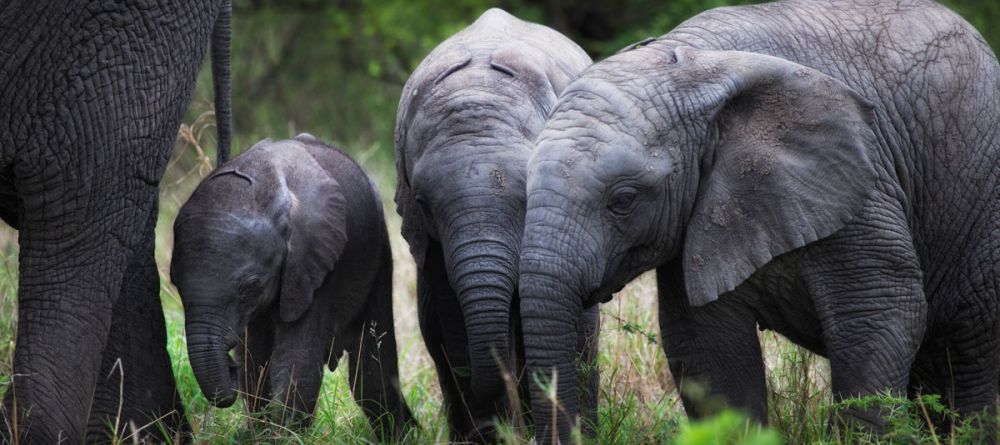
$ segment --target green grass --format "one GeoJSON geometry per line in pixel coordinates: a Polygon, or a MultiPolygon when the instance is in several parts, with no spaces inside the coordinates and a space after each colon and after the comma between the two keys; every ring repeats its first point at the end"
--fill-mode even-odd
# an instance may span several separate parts
{"type": "MultiPolygon", "coordinates": [[[[947,411],[934,399],[909,400],[890,397],[871,398],[854,403],[878,403],[889,416],[889,428],[883,437],[870,437],[862,432],[840,428],[835,420],[841,405],[831,403],[827,362],[769,332],[760,333],[767,368],[770,402],[770,429],[761,430],[737,412],[727,412],[694,424],[687,421],[658,339],[655,278],[647,273],[621,291],[612,302],[603,305],[599,360],[601,379],[598,435],[594,443],[613,444],[670,443],[681,445],[735,444],[751,445],[798,444],[973,444],[975,431],[967,427],[946,438],[928,420],[947,411]]],[[[167,321],[168,345],[180,391],[199,443],[365,443],[377,440],[351,396],[344,364],[335,372],[327,372],[313,425],[305,431],[294,431],[248,416],[240,403],[228,409],[214,409],[202,395],[189,365],[183,329],[183,312],[178,295],[167,279],[172,242],[171,226],[177,210],[203,175],[210,171],[211,150],[202,150],[202,141],[210,137],[211,116],[205,113],[183,130],[162,186],[160,219],[157,228],[157,260],[161,275],[161,296],[167,321]]],[[[405,241],[399,236],[400,221],[391,200],[395,185],[393,165],[378,156],[371,156],[372,146],[346,147],[376,179],[381,188],[394,256],[394,310],[402,389],[420,425],[403,442],[420,444],[447,443],[448,432],[435,370],[420,338],[415,305],[415,269],[405,241]]],[[[6,227],[0,231],[0,367],[0,392],[8,385],[16,320],[16,234],[6,227]]],[[[499,429],[504,443],[527,443],[531,437],[511,425],[499,429]]]]}

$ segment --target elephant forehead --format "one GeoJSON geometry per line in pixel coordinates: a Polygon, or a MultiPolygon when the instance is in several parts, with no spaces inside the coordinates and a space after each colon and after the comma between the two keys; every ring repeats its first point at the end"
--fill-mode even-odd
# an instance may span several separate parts
{"type": "Polygon", "coordinates": [[[178,220],[176,227],[176,240],[178,247],[186,246],[203,247],[210,249],[216,248],[224,250],[239,246],[246,242],[250,242],[256,245],[269,238],[279,237],[273,225],[259,214],[251,212],[202,212],[195,214],[185,215],[178,220]]]}
{"type": "Polygon", "coordinates": [[[413,185],[426,195],[480,192],[486,188],[498,194],[512,193],[518,196],[523,190],[527,167],[528,152],[508,150],[492,153],[469,153],[464,157],[449,156],[445,153],[438,153],[422,158],[414,168],[413,185]]]}
{"type": "Polygon", "coordinates": [[[540,134],[537,141],[535,157],[539,159],[561,158],[566,159],[586,159],[593,162],[599,162],[602,158],[620,156],[623,152],[641,154],[651,149],[651,140],[642,129],[609,123],[601,119],[593,119],[587,112],[569,111],[550,121],[540,134]]]}
{"type": "Polygon", "coordinates": [[[561,133],[570,132],[571,136],[584,132],[599,140],[610,141],[617,138],[634,139],[641,143],[655,137],[657,128],[654,122],[661,120],[662,110],[656,109],[656,104],[647,92],[639,88],[619,86],[602,80],[587,80],[570,86],[556,105],[539,137],[539,141],[552,137],[562,137],[561,133]]]}

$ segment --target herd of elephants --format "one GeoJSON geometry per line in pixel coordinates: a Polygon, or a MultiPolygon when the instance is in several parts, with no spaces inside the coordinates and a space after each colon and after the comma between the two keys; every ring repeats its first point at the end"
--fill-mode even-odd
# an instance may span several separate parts
{"type": "MultiPolygon", "coordinates": [[[[697,15],[661,37],[645,39],[598,63],[560,33],[494,9],[436,47],[413,72],[403,90],[396,118],[397,211],[417,269],[417,303],[421,334],[437,369],[452,441],[495,442],[497,422],[522,411],[509,405],[525,401],[537,443],[571,443],[575,427],[590,435],[597,429],[597,307],[639,274],[656,269],[662,343],[674,380],[702,384],[712,396],[767,422],[767,387],[757,329],[771,329],[829,360],[834,400],[885,394],[936,394],[966,422],[977,422],[983,443],[995,443],[1000,353],[1000,68],[989,46],[967,21],[930,0],[785,0],[773,3],[714,9],[697,15]]],[[[176,219],[170,278],[182,297],[190,363],[203,393],[215,406],[230,407],[241,393],[250,412],[309,425],[324,373],[348,353],[353,395],[381,440],[398,439],[417,423],[400,392],[392,311],[392,256],[379,193],[363,170],[343,153],[306,133],[284,141],[263,140],[229,161],[231,0],[164,0],[84,2],[9,0],[0,3],[0,218],[20,232],[18,319],[12,372],[3,407],[3,439],[17,443],[99,442],[122,436],[129,425],[146,426],[144,440],[158,441],[190,432],[167,352],[154,249],[158,186],[206,50],[211,50],[218,126],[218,168],[199,185],[176,219]]],[[[877,433],[884,428],[884,409],[845,407],[842,418],[877,433]]],[[[715,409],[702,399],[681,393],[687,415],[704,417],[715,409]]]]}

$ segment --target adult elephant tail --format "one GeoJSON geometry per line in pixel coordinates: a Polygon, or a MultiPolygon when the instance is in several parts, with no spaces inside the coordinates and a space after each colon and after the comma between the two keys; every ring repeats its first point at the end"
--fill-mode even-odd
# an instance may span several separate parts
{"type": "Polygon", "coordinates": [[[232,23],[232,0],[224,0],[217,16],[211,38],[211,51],[214,100],[218,140],[217,147],[217,168],[230,160],[232,129],[231,106],[231,45],[232,23]]]}

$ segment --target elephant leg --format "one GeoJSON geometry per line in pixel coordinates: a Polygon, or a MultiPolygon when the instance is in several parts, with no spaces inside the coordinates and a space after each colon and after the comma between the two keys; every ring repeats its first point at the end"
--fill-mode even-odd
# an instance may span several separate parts
{"type": "Polygon", "coordinates": [[[582,432],[585,436],[593,438],[597,434],[598,420],[598,407],[600,376],[597,364],[597,358],[599,341],[600,319],[599,305],[595,305],[581,312],[582,319],[579,325],[577,352],[578,356],[577,376],[579,381],[578,404],[582,418],[582,432]]]}
{"type": "Polygon", "coordinates": [[[951,375],[946,377],[944,399],[958,414],[960,423],[972,422],[972,428],[976,433],[974,443],[997,443],[996,401],[998,392],[997,380],[998,370],[998,334],[995,321],[982,324],[968,323],[956,328],[947,339],[947,356],[946,361],[950,362],[951,375]]]}
{"type": "Polygon", "coordinates": [[[240,352],[242,367],[240,387],[244,395],[244,402],[249,413],[259,413],[265,408],[270,400],[272,393],[270,377],[270,359],[273,352],[275,331],[274,320],[268,315],[263,315],[249,322],[243,336],[243,348],[240,352]]]}
{"type": "MultiPolygon", "coordinates": [[[[957,335],[939,336],[930,337],[918,353],[910,374],[908,395],[912,398],[922,395],[939,395],[943,405],[958,414],[960,422],[973,422],[972,429],[976,435],[972,443],[996,443],[995,398],[997,391],[996,383],[990,383],[983,380],[982,375],[989,367],[986,360],[970,367],[969,352],[983,352],[979,349],[972,351],[960,346],[956,347],[957,335]]],[[[945,413],[940,413],[927,410],[931,425],[938,434],[948,434],[953,432],[953,418],[945,413]]],[[[976,359],[983,359],[986,355],[976,355],[976,359]]]]}
{"type": "Polygon", "coordinates": [[[0,219],[16,230],[20,227],[17,214],[18,206],[17,190],[14,188],[12,174],[9,168],[4,168],[0,167],[0,219]]]}
{"type": "MultiPolygon", "coordinates": [[[[906,394],[910,367],[916,355],[916,347],[912,334],[919,329],[916,320],[900,320],[891,307],[872,308],[870,313],[840,314],[824,319],[824,336],[831,369],[831,384],[835,401],[840,401],[851,398],[890,394],[898,397],[906,394]]],[[[859,426],[877,433],[882,431],[884,415],[883,410],[848,406],[842,413],[844,420],[855,422],[859,426]]]]}
{"type": "Polygon", "coordinates": [[[136,433],[140,439],[147,438],[160,441],[189,434],[190,430],[176,386],[167,345],[166,328],[160,298],[159,276],[154,257],[154,234],[157,212],[154,200],[148,211],[146,222],[141,226],[142,238],[131,253],[122,282],[120,294],[111,315],[111,327],[102,356],[101,368],[88,423],[88,442],[110,440],[112,433],[120,439],[136,433]],[[140,431],[131,431],[132,425],[140,431]]]}
{"type": "Polygon", "coordinates": [[[348,344],[350,387],[356,401],[368,418],[373,429],[381,441],[386,442],[403,437],[404,427],[414,419],[406,403],[400,388],[395,330],[393,323],[392,298],[392,272],[391,255],[384,251],[382,264],[377,274],[360,321],[356,324],[359,329],[352,342],[348,344]]]}
{"type": "MultiPolygon", "coordinates": [[[[71,178],[116,177],[103,171],[79,171],[64,176],[59,164],[48,163],[38,172],[27,172],[19,176],[18,190],[23,191],[20,217],[20,274],[18,294],[18,322],[12,383],[6,394],[4,415],[8,432],[20,443],[83,442],[102,362],[102,355],[111,327],[115,301],[123,286],[123,275],[128,266],[128,253],[136,243],[138,231],[149,215],[135,206],[143,199],[126,199],[96,186],[112,187],[114,182],[96,184],[71,182],[71,178]]],[[[149,187],[151,197],[156,187],[149,187]]]]}
{"type": "Polygon", "coordinates": [[[734,299],[721,298],[702,307],[689,307],[683,284],[679,260],[657,268],[657,279],[659,294],[659,316],[663,346],[673,378],[680,391],[683,404],[688,415],[697,418],[716,413],[725,405],[744,410],[755,420],[763,424],[767,423],[767,396],[765,371],[757,330],[756,319],[752,309],[734,299]]]}
{"type": "Polygon", "coordinates": [[[418,276],[418,316],[425,345],[435,364],[447,414],[452,442],[461,442],[473,439],[489,442],[492,434],[492,420],[501,410],[491,401],[474,401],[470,385],[470,362],[467,352],[467,340],[463,314],[455,293],[449,284],[442,251],[439,245],[433,244],[428,247],[423,267],[418,276]]]}
{"type": "MultiPolygon", "coordinates": [[[[12,380],[4,400],[5,432],[14,436],[3,440],[13,443],[57,443],[63,440],[82,442],[101,363],[101,354],[110,325],[112,308],[108,298],[108,292],[89,277],[96,276],[110,277],[110,281],[120,282],[113,268],[91,267],[74,257],[86,255],[78,251],[61,258],[60,252],[35,247],[25,238],[32,238],[29,228],[21,231],[20,278],[18,293],[18,319],[12,380]],[[53,280],[49,273],[57,273],[61,279],[53,280]]],[[[112,263],[125,263],[117,257],[112,263]]]]}
{"type": "MultiPolygon", "coordinates": [[[[972,430],[976,432],[975,443],[996,443],[996,395],[998,391],[996,375],[998,375],[1000,351],[996,317],[991,311],[977,311],[974,304],[944,317],[938,316],[938,323],[933,323],[919,352],[910,374],[909,392],[912,397],[921,394],[939,394],[943,404],[957,413],[961,422],[973,422],[972,430]]],[[[932,422],[937,431],[948,432],[952,430],[951,419],[943,415],[933,415],[932,422]]],[[[947,311],[934,310],[934,316],[947,311]]]]}
{"type": "MultiPolygon", "coordinates": [[[[907,396],[912,399],[925,394],[934,394],[942,396],[942,403],[948,405],[946,392],[948,387],[944,373],[939,371],[948,369],[947,359],[943,362],[932,351],[944,351],[945,347],[940,337],[936,336],[933,327],[929,327],[925,335],[926,339],[918,351],[910,371],[907,396]]],[[[943,413],[928,412],[933,428],[938,432],[951,430],[951,420],[943,413]]]]}
{"type": "Polygon", "coordinates": [[[308,311],[299,319],[291,323],[279,323],[276,330],[273,352],[270,359],[270,388],[273,394],[273,401],[277,403],[269,411],[271,418],[280,424],[306,427],[311,424],[323,377],[323,367],[327,362],[333,343],[333,333],[325,310],[308,311]]]}
{"type": "MultiPolygon", "coordinates": [[[[801,263],[804,283],[810,295],[822,328],[823,342],[831,370],[831,385],[835,400],[889,394],[902,396],[906,394],[910,371],[925,331],[927,306],[923,289],[922,275],[910,235],[898,227],[904,227],[901,210],[897,215],[863,216],[862,221],[848,226],[806,252],[801,263]]],[[[849,406],[842,412],[844,420],[877,433],[881,431],[885,417],[882,409],[849,406]]],[[[880,213],[890,206],[876,206],[880,213]]]]}
{"type": "Polygon", "coordinates": [[[957,314],[948,321],[943,321],[939,314],[945,310],[935,310],[935,316],[946,326],[934,330],[945,334],[946,349],[938,350],[935,355],[944,355],[944,361],[948,363],[952,372],[943,379],[944,385],[952,394],[945,393],[944,399],[960,416],[959,422],[974,422],[973,429],[979,435],[974,439],[980,443],[997,443],[997,424],[996,409],[998,384],[996,376],[1000,375],[1000,316],[997,312],[1000,297],[994,277],[1000,276],[1000,266],[997,255],[1000,249],[991,248],[989,242],[979,244],[980,251],[969,255],[980,263],[967,268],[965,273],[954,273],[944,289],[954,289],[955,298],[949,299],[942,295],[936,295],[933,300],[943,307],[950,301],[957,301],[957,314]]]}

